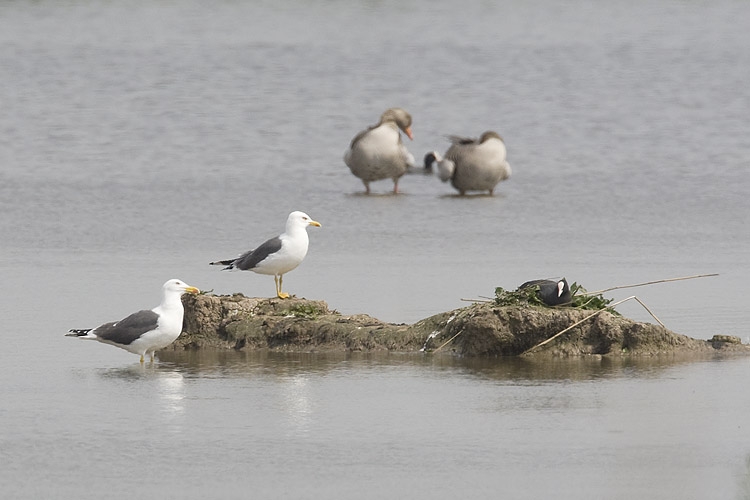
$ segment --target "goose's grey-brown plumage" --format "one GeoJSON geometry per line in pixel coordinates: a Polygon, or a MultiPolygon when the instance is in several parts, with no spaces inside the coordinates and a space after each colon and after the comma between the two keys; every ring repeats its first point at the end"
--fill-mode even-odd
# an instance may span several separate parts
{"type": "Polygon", "coordinates": [[[488,191],[491,196],[497,184],[511,176],[511,168],[506,159],[506,150],[504,142],[500,135],[492,131],[486,131],[478,140],[456,136],[450,136],[451,145],[445,154],[444,159],[438,161],[438,176],[446,183],[449,179],[452,185],[462,195],[469,191],[488,191]]]}
{"type": "Polygon", "coordinates": [[[412,120],[411,115],[405,110],[401,108],[390,108],[383,113],[378,123],[359,133],[354,137],[344,156],[344,161],[354,175],[362,180],[368,194],[370,193],[370,182],[390,178],[394,183],[393,193],[398,193],[398,181],[406,172],[408,168],[414,166],[414,158],[403,144],[399,130],[403,131],[409,138],[413,139],[411,128],[412,120]]]}

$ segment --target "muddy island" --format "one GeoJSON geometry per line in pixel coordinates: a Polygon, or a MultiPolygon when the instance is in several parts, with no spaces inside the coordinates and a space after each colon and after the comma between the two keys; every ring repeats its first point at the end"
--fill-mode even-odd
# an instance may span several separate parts
{"type": "Polygon", "coordinates": [[[185,315],[183,332],[170,349],[218,349],[317,352],[351,351],[444,352],[462,356],[542,356],[565,357],[593,355],[614,356],[644,356],[672,354],[750,353],[750,347],[734,336],[715,335],[711,340],[699,340],[675,333],[659,325],[634,321],[603,309],[592,317],[592,311],[561,307],[553,308],[530,304],[502,305],[492,302],[478,303],[432,316],[410,325],[387,323],[365,314],[343,315],[329,308],[326,302],[293,297],[289,299],[248,298],[241,294],[226,296],[203,294],[183,297],[185,315]],[[543,346],[537,346],[555,335],[559,335],[543,346]]]}

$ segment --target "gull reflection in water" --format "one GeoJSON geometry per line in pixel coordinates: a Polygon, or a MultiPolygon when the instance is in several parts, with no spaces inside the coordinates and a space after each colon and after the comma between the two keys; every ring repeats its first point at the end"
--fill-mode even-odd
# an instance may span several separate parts
{"type": "Polygon", "coordinates": [[[161,408],[160,412],[168,428],[179,433],[185,411],[185,382],[182,374],[174,371],[157,372],[157,389],[161,408]]]}
{"type": "Polygon", "coordinates": [[[308,377],[302,374],[297,374],[283,377],[279,381],[280,388],[279,393],[281,398],[282,408],[287,420],[289,432],[296,434],[303,434],[308,432],[313,412],[313,407],[310,396],[310,386],[308,377]]]}
{"type": "Polygon", "coordinates": [[[165,428],[173,432],[179,432],[183,430],[186,394],[185,379],[182,373],[173,369],[146,364],[146,365],[136,365],[111,369],[104,369],[99,372],[103,378],[123,382],[132,389],[137,386],[139,394],[148,394],[148,406],[164,420],[165,428]]]}

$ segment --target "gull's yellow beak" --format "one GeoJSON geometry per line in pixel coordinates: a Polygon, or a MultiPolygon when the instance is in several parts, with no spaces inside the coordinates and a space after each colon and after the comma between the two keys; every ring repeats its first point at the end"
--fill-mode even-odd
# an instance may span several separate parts
{"type": "Polygon", "coordinates": [[[316,227],[321,227],[321,224],[319,222],[312,220],[308,224],[316,227]]]}
{"type": "Polygon", "coordinates": [[[201,293],[199,292],[201,291],[197,288],[191,286],[187,286],[185,290],[186,293],[197,294],[201,293]]]}

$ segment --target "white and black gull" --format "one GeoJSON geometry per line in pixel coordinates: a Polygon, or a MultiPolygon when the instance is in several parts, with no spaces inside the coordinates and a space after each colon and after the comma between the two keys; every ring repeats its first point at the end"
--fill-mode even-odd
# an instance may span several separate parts
{"type": "Polygon", "coordinates": [[[160,305],[150,310],[142,310],[132,314],[119,321],[106,323],[96,328],[90,329],[73,329],[66,335],[83,339],[94,340],[124,349],[132,353],[140,355],[140,362],[144,363],[144,357],[149,354],[153,362],[155,351],[166,347],[176,340],[182,331],[184,310],[181,297],[184,293],[200,293],[199,289],[188,285],[177,279],[172,279],[163,284],[163,297],[160,305]]]}
{"type": "Polygon", "coordinates": [[[438,176],[444,183],[450,180],[452,185],[462,196],[468,191],[488,191],[491,196],[497,184],[501,181],[509,178],[511,174],[511,168],[506,159],[506,148],[503,140],[500,135],[492,131],[486,131],[478,140],[456,136],[450,136],[451,145],[442,159],[435,153],[435,160],[437,164],[438,176]]]}
{"type": "Polygon", "coordinates": [[[276,286],[276,293],[279,298],[289,298],[289,294],[282,291],[283,275],[299,266],[307,254],[309,242],[306,227],[311,226],[321,227],[320,223],[310,218],[305,212],[295,211],[288,216],[284,233],[268,240],[253,250],[248,251],[236,258],[211,262],[210,265],[224,265],[226,270],[249,270],[260,274],[273,275],[276,286]]]}
{"type": "Polygon", "coordinates": [[[344,162],[350,169],[353,175],[361,179],[365,186],[366,194],[370,193],[370,182],[389,178],[393,180],[394,185],[393,192],[398,194],[398,181],[405,174],[407,170],[415,165],[414,157],[403,144],[399,130],[403,131],[412,140],[413,136],[411,129],[412,117],[408,112],[401,108],[389,108],[382,114],[379,122],[356,135],[351,142],[344,156],[344,162]]]}

